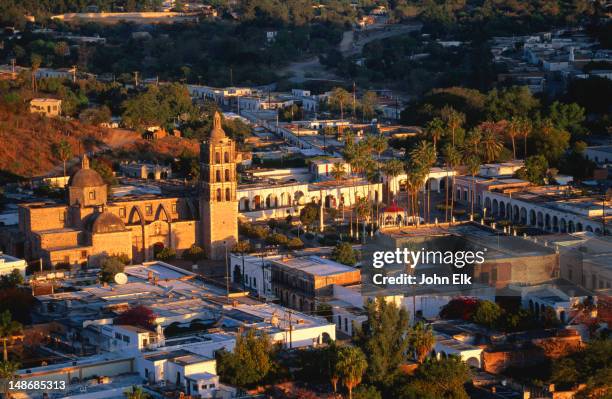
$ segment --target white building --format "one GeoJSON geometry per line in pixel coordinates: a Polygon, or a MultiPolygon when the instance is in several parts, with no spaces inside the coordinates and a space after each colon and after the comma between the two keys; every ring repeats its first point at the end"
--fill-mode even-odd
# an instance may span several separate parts
{"type": "Polygon", "coordinates": [[[612,163],[612,146],[592,146],[586,148],[585,153],[585,158],[594,162],[599,165],[602,165],[612,163]]]}
{"type": "Polygon", "coordinates": [[[309,315],[286,308],[282,306],[270,303],[262,303],[254,304],[237,303],[230,305],[224,305],[225,311],[222,326],[235,328],[242,327],[246,329],[254,328],[258,331],[267,333],[272,342],[287,348],[315,347],[321,344],[328,343],[336,339],[335,325],[320,317],[309,315]]]}
{"type": "Polygon", "coordinates": [[[272,287],[272,279],[270,267],[270,261],[274,259],[279,259],[281,255],[265,256],[255,256],[247,254],[243,255],[235,253],[231,253],[230,258],[230,266],[231,280],[238,285],[244,284],[244,290],[263,298],[274,298],[272,287]]]}
{"type": "Polygon", "coordinates": [[[21,274],[21,275],[25,277],[26,270],[27,264],[25,260],[14,257],[0,252],[0,275],[6,275],[11,274],[14,270],[18,270],[21,274]]]}
{"type": "Polygon", "coordinates": [[[612,215],[612,209],[609,204],[603,206],[601,201],[588,197],[582,197],[572,192],[569,187],[557,186],[527,187],[517,192],[508,192],[484,191],[482,194],[484,207],[490,211],[490,215],[537,228],[550,232],[570,233],[583,231],[601,233],[603,211],[607,216],[612,215]]]}
{"type": "Polygon", "coordinates": [[[551,309],[559,320],[564,324],[568,323],[577,306],[582,303],[590,296],[589,292],[583,289],[578,286],[561,281],[551,281],[551,282],[529,286],[509,286],[514,290],[520,292],[522,307],[531,311],[538,317],[542,317],[547,309],[551,309]]]}

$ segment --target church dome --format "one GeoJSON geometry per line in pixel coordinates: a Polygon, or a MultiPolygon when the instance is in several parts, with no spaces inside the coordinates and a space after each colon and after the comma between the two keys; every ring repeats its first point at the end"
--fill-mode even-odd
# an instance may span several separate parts
{"type": "Polygon", "coordinates": [[[89,187],[96,187],[105,185],[105,183],[101,176],[94,170],[90,169],[79,169],[69,180],[69,186],[82,188],[89,187]]]}
{"type": "Polygon", "coordinates": [[[88,224],[89,230],[94,234],[105,233],[119,232],[127,230],[123,221],[119,217],[108,211],[103,212],[98,214],[92,215],[92,218],[88,224]]]}
{"type": "Polygon", "coordinates": [[[104,181],[98,172],[89,168],[89,158],[85,154],[82,160],[82,164],[81,169],[71,176],[69,180],[69,186],[72,187],[82,188],[91,187],[97,187],[106,185],[104,181]]]}

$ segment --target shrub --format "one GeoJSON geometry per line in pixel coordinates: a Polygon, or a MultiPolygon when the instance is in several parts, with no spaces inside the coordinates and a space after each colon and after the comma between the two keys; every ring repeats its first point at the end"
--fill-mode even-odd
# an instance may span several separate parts
{"type": "Polygon", "coordinates": [[[123,273],[125,265],[116,257],[104,257],[100,262],[101,273],[100,276],[100,281],[103,282],[110,283],[114,281],[114,276],[118,273],[123,273]]]}
{"type": "Polygon", "coordinates": [[[334,249],[332,253],[332,259],[340,263],[351,266],[355,265],[357,262],[359,252],[357,250],[353,250],[352,246],[346,242],[342,242],[337,245],[334,249]]]}
{"type": "Polygon", "coordinates": [[[205,254],[204,250],[200,247],[194,244],[188,249],[183,252],[183,254],[182,258],[194,262],[196,262],[205,258],[205,254]]]}
{"type": "Polygon", "coordinates": [[[300,249],[304,247],[304,244],[301,239],[295,237],[291,239],[286,244],[289,249],[294,249],[292,250],[299,249],[300,249]]]}
{"type": "Polygon", "coordinates": [[[176,257],[176,253],[174,249],[166,247],[159,251],[155,256],[156,259],[162,261],[170,261],[175,259],[176,257]]]}
{"type": "Polygon", "coordinates": [[[288,243],[288,239],[286,235],[279,233],[271,233],[273,234],[269,234],[266,238],[266,242],[273,245],[285,245],[288,243]]]}

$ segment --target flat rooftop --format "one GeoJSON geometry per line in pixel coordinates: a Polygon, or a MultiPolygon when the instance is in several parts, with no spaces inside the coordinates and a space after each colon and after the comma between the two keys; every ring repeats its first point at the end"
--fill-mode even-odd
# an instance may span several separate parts
{"type": "Polygon", "coordinates": [[[357,271],[358,269],[327,259],[315,256],[307,256],[307,257],[285,258],[287,259],[273,260],[272,262],[286,267],[299,270],[317,276],[328,276],[335,275],[357,271]]]}

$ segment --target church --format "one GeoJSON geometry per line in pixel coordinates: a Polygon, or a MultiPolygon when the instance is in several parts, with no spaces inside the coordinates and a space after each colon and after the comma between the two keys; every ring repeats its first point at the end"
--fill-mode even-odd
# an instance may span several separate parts
{"type": "Polygon", "coordinates": [[[237,182],[235,142],[227,137],[221,126],[221,116],[216,112],[209,139],[201,144],[199,194],[197,198],[186,196],[141,195],[116,199],[109,198],[107,186],[101,176],[90,167],[88,156],[83,156],[81,168],[69,179],[66,204],[48,203],[26,203],[19,207],[19,227],[23,240],[23,255],[29,260],[41,259],[44,264],[63,264],[70,265],[90,263],[95,264],[100,257],[111,255],[126,255],[134,262],[142,262],[154,259],[156,254],[165,248],[173,248],[179,256],[194,244],[201,246],[209,258],[221,261],[234,246],[238,236],[238,205],[236,197],[237,182]]]}

